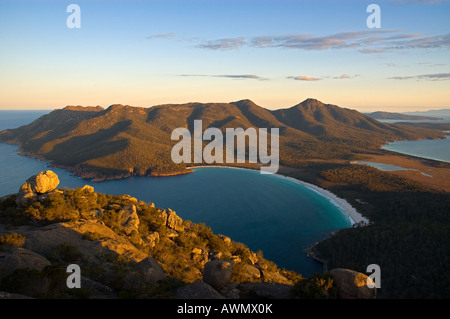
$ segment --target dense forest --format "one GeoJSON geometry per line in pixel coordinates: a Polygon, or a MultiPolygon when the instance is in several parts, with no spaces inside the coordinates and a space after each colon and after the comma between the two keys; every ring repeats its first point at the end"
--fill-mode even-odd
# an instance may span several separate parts
{"type": "Polygon", "coordinates": [[[328,181],[336,184],[330,190],[347,197],[352,193],[357,193],[359,200],[352,203],[372,221],[369,226],[345,229],[318,244],[316,248],[318,255],[328,261],[328,268],[344,267],[364,272],[368,264],[378,264],[381,269],[381,287],[378,293],[379,298],[448,298],[450,294],[450,275],[448,271],[450,263],[450,194],[430,191],[417,183],[368,166],[349,165],[325,171],[321,175],[328,181]]]}

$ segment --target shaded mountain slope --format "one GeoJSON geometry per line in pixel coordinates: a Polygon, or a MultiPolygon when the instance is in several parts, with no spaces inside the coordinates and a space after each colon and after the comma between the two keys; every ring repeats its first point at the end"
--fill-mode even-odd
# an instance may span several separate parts
{"type": "Polygon", "coordinates": [[[15,129],[5,130],[0,133],[0,141],[20,145],[20,149],[23,154],[51,161],[56,165],[70,169],[80,176],[90,178],[119,178],[135,175],[169,175],[189,172],[184,163],[176,164],[171,160],[171,149],[178,141],[171,141],[171,133],[175,128],[184,127],[193,132],[194,120],[202,120],[203,130],[209,127],[217,127],[223,131],[227,128],[280,128],[280,164],[290,166],[302,166],[304,161],[318,159],[350,159],[359,153],[379,148],[383,143],[392,140],[444,137],[442,132],[426,129],[383,123],[356,111],[328,104],[312,99],[308,99],[303,102],[290,108],[271,111],[261,107],[249,100],[245,100],[229,103],[193,103],[160,105],[148,108],[119,105],[112,105],[106,109],[95,107],[68,106],[50,113],[25,126],[15,129]]]}

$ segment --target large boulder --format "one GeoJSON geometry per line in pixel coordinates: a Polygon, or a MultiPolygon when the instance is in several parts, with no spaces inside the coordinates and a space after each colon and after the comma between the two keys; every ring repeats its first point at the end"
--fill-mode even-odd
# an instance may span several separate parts
{"type": "Polygon", "coordinates": [[[28,204],[36,200],[37,196],[49,193],[55,190],[59,183],[59,179],[57,175],[53,171],[47,170],[39,173],[28,178],[26,182],[21,186],[18,195],[17,193],[16,204],[19,206],[23,206],[28,204]]]}
{"type": "Polygon", "coordinates": [[[150,284],[156,283],[157,281],[162,280],[166,278],[166,275],[163,269],[159,264],[157,260],[151,257],[146,257],[146,258],[142,260],[138,263],[136,268],[139,273],[141,274],[143,279],[145,283],[150,284]]]}
{"type": "Polygon", "coordinates": [[[42,256],[32,251],[23,248],[17,247],[7,247],[0,250],[0,272],[1,276],[5,276],[11,273],[15,270],[25,268],[40,271],[51,264],[49,260],[42,256]]]}
{"type": "Polygon", "coordinates": [[[367,280],[371,280],[368,276],[362,273],[353,270],[341,268],[337,268],[330,271],[329,272],[338,290],[338,297],[342,299],[372,299],[376,298],[377,290],[376,288],[369,288],[367,285],[367,280]]]}
{"type": "Polygon", "coordinates": [[[110,253],[114,253],[134,261],[138,262],[147,257],[148,255],[138,249],[122,236],[118,235],[112,230],[100,222],[93,220],[82,220],[63,223],[56,223],[33,229],[21,228],[21,232],[25,235],[26,239],[24,248],[34,251],[44,256],[49,256],[54,249],[61,245],[67,245],[76,247],[77,251],[85,258],[95,263],[97,261],[101,263],[101,256],[110,253]]]}
{"type": "Polygon", "coordinates": [[[218,260],[213,260],[206,263],[204,267],[203,274],[203,281],[211,286],[216,289],[219,289],[226,285],[231,278],[233,269],[233,265],[232,261],[218,260]]]}
{"type": "Polygon", "coordinates": [[[48,193],[56,189],[59,184],[59,179],[57,175],[53,171],[47,170],[48,171],[43,171],[27,179],[26,183],[21,186],[20,192],[32,192],[38,194],[43,194],[48,193]]]}

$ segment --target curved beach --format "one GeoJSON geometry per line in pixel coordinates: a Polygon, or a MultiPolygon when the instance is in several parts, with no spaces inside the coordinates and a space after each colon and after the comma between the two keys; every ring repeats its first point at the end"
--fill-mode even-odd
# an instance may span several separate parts
{"type": "MultiPolygon", "coordinates": [[[[333,193],[327,190],[313,184],[302,181],[293,177],[287,176],[280,174],[274,174],[281,178],[286,179],[304,186],[316,192],[325,197],[333,204],[338,207],[346,213],[351,221],[352,225],[364,225],[369,224],[369,220],[363,216],[352,206],[346,200],[339,197],[333,193]]],[[[238,167],[231,166],[209,165],[204,166],[198,166],[188,167],[189,169],[193,169],[203,167],[223,167],[237,169],[245,169],[254,170],[254,169],[238,167]]]]}
{"type": "Polygon", "coordinates": [[[349,217],[352,223],[353,224],[357,224],[361,225],[368,224],[369,220],[361,215],[358,211],[345,200],[337,196],[331,192],[325,189],[319,187],[313,184],[302,181],[292,177],[276,174],[281,177],[302,185],[320,194],[328,199],[335,205],[342,209],[349,217]]]}

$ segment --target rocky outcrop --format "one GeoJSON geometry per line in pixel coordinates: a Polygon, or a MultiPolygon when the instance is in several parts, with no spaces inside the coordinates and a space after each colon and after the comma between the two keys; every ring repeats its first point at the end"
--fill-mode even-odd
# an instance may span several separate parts
{"type": "Polygon", "coordinates": [[[176,212],[172,210],[170,208],[162,211],[162,216],[166,221],[166,225],[167,227],[176,231],[180,232],[184,230],[183,224],[182,226],[183,221],[176,213],[176,212]]]}
{"type": "Polygon", "coordinates": [[[134,205],[127,205],[123,207],[123,208],[119,213],[119,217],[121,226],[126,235],[130,235],[134,231],[138,231],[139,221],[140,223],[139,218],[137,214],[136,206],[134,205]]]}
{"type": "Polygon", "coordinates": [[[377,294],[377,288],[369,288],[367,285],[367,279],[371,280],[368,276],[362,273],[351,270],[349,269],[337,268],[330,271],[329,273],[333,279],[335,285],[338,289],[338,297],[342,299],[375,299],[377,294]]]}

